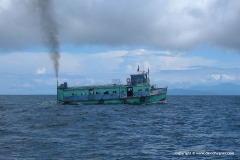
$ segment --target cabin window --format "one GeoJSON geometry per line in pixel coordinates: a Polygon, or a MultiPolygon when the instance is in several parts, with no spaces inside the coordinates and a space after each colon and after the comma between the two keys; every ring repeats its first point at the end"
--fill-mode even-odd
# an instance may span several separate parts
{"type": "Polygon", "coordinates": [[[96,94],[101,94],[101,92],[96,92],[96,94]]]}
{"type": "Polygon", "coordinates": [[[116,91],[112,91],[112,93],[116,94],[118,92],[116,91]]]}
{"type": "Polygon", "coordinates": [[[139,89],[138,92],[141,92],[142,90],[143,89],[139,89]]]}
{"type": "Polygon", "coordinates": [[[104,94],[109,94],[109,91],[105,91],[104,94]]]}
{"type": "Polygon", "coordinates": [[[148,87],[147,89],[146,87],[145,91],[149,91],[148,87]]]}
{"type": "Polygon", "coordinates": [[[77,95],[77,93],[72,93],[72,97],[73,96],[77,95]]]}
{"type": "Polygon", "coordinates": [[[131,75],[131,84],[134,85],[138,84],[147,83],[147,78],[148,80],[147,75],[146,73],[143,74],[131,75]]]}

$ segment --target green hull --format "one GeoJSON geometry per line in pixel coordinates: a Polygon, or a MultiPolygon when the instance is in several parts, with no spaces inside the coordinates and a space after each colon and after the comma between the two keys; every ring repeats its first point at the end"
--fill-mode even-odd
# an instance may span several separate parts
{"type": "Polygon", "coordinates": [[[62,104],[77,105],[95,105],[99,104],[103,105],[114,104],[125,104],[140,105],[155,104],[166,103],[166,94],[160,94],[156,95],[149,96],[135,97],[130,97],[117,99],[95,100],[80,101],[76,100],[64,101],[60,101],[58,102],[62,104]]]}

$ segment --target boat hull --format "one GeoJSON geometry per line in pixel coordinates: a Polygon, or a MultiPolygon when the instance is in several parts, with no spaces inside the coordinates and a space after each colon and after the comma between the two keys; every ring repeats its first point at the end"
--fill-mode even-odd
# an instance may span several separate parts
{"type": "Polygon", "coordinates": [[[97,105],[102,104],[100,105],[117,104],[126,104],[139,105],[156,104],[166,103],[166,93],[160,93],[162,94],[150,95],[146,96],[130,97],[126,97],[109,99],[105,99],[95,100],[97,99],[89,100],[83,100],[71,99],[61,100],[57,101],[61,104],[74,105],[97,105]]]}

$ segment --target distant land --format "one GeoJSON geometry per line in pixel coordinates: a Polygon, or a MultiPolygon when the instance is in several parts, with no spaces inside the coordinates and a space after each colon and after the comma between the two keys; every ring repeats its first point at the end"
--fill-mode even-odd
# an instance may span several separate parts
{"type": "Polygon", "coordinates": [[[181,89],[182,88],[176,89],[168,89],[168,95],[240,95],[240,85],[233,84],[229,83],[222,83],[222,84],[210,86],[204,85],[195,86],[185,89],[187,88],[181,89]]]}

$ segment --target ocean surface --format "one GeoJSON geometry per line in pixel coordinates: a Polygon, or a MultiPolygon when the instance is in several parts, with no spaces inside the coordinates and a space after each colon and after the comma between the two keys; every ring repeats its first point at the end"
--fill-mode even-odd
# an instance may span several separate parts
{"type": "Polygon", "coordinates": [[[95,105],[91,106],[59,105],[56,102],[56,96],[0,96],[0,159],[125,159],[213,159],[240,159],[240,96],[168,96],[166,104],[142,106],[126,105],[95,105]]]}

